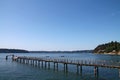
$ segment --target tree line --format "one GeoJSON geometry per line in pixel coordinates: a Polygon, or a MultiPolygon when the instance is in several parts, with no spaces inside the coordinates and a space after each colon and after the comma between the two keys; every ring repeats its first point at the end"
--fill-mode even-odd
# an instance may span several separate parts
{"type": "Polygon", "coordinates": [[[0,49],[0,53],[28,53],[30,52],[26,50],[16,49],[0,49]]]}
{"type": "Polygon", "coordinates": [[[111,42],[99,45],[94,49],[94,53],[105,53],[103,52],[107,53],[114,52],[116,53],[120,51],[120,42],[115,41],[111,41],[111,42]]]}

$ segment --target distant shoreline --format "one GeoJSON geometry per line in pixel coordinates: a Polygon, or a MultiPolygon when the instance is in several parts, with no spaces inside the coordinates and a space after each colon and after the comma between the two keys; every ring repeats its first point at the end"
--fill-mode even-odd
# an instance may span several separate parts
{"type": "Polygon", "coordinates": [[[0,53],[92,53],[94,51],[92,50],[83,50],[69,51],[31,51],[19,49],[0,49],[0,53]]]}
{"type": "Polygon", "coordinates": [[[77,51],[28,51],[31,53],[92,53],[94,51],[92,50],[81,50],[77,51]]]}
{"type": "Polygon", "coordinates": [[[29,51],[20,49],[0,49],[0,53],[29,53],[29,51]]]}

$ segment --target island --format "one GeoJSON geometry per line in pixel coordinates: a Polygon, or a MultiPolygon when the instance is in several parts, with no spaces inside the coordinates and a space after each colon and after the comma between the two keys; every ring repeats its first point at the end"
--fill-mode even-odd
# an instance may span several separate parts
{"type": "Polygon", "coordinates": [[[93,53],[102,54],[113,54],[120,55],[120,42],[115,41],[111,41],[111,42],[103,44],[98,45],[93,51],[93,53]]]}
{"type": "Polygon", "coordinates": [[[0,49],[0,53],[29,53],[29,51],[20,49],[0,49]]]}

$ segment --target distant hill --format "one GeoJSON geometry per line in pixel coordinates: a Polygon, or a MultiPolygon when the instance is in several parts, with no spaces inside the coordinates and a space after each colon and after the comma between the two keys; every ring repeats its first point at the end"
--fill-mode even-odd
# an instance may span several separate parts
{"type": "Polygon", "coordinates": [[[0,49],[0,53],[28,53],[30,52],[26,50],[16,49],[0,49]]]}
{"type": "Polygon", "coordinates": [[[95,48],[93,52],[96,53],[104,53],[115,54],[119,54],[120,56],[120,42],[114,41],[116,42],[112,41],[111,42],[99,45],[95,48]]]}
{"type": "Polygon", "coordinates": [[[83,50],[69,51],[30,51],[18,49],[0,49],[0,53],[92,53],[94,51],[92,50],[83,50]]]}
{"type": "Polygon", "coordinates": [[[92,53],[94,51],[92,50],[79,50],[75,51],[28,51],[31,53],[92,53]]]}

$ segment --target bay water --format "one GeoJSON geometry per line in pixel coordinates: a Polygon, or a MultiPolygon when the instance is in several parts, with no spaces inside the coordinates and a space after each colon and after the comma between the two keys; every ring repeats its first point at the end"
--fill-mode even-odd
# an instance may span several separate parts
{"type": "MultiPolygon", "coordinates": [[[[65,73],[63,70],[63,64],[59,64],[58,71],[56,71],[53,69],[53,65],[51,62],[51,68],[49,69],[47,69],[35,66],[19,63],[11,60],[11,58],[10,56],[8,60],[5,59],[6,55],[10,55],[10,53],[0,53],[0,80],[120,80],[119,74],[119,70],[118,69],[106,68],[99,68],[99,76],[96,78],[94,75],[94,67],[90,66],[83,66],[82,75],[80,75],[76,74],[76,66],[74,65],[68,65],[68,73],[65,73]]],[[[70,59],[74,59],[87,60],[104,60],[109,61],[120,62],[120,56],[114,55],[95,54],[91,53],[16,53],[13,55],[20,56],[37,57],[43,57],[47,56],[54,57],[59,57],[63,56],[70,59]]]]}

